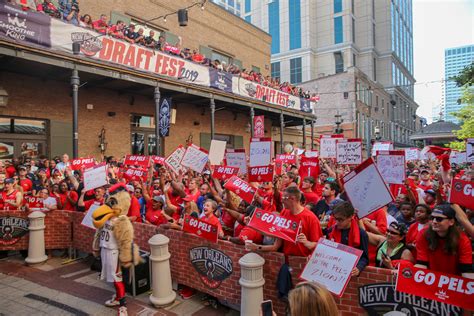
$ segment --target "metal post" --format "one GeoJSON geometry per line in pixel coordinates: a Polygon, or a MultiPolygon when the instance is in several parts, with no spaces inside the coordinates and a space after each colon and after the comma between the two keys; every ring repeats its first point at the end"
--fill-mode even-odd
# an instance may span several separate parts
{"type": "Polygon", "coordinates": [[[284,116],[282,112],[280,114],[280,153],[284,153],[283,135],[284,131],[284,116]]]}
{"type": "Polygon", "coordinates": [[[156,151],[155,155],[160,156],[161,154],[161,141],[159,125],[160,115],[160,103],[161,95],[160,91],[159,86],[156,86],[154,90],[155,111],[155,131],[156,151]]]}
{"type": "Polygon", "coordinates": [[[73,158],[77,158],[79,157],[78,152],[78,94],[80,82],[80,80],[77,69],[73,69],[71,79],[72,90],[73,122],[73,158]]]}
{"type": "Polygon", "coordinates": [[[213,97],[214,96],[211,96],[210,103],[211,121],[211,140],[213,140],[215,135],[215,101],[213,97]]]}
{"type": "Polygon", "coordinates": [[[311,120],[311,150],[314,150],[314,122],[315,124],[314,120],[311,120]]]}
{"type": "Polygon", "coordinates": [[[306,143],[307,145],[306,138],[306,120],[307,119],[303,118],[303,149],[307,150],[306,149],[306,143]]]}
{"type": "Polygon", "coordinates": [[[254,108],[252,105],[250,108],[250,123],[251,129],[250,134],[251,132],[251,138],[255,137],[254,136],[254,119],[255,113],[254,108]]]}
{"type": "Polygon", "coordinates": [[[372,129],[371,118],[370,120],[367,116],[366,121],[366,144],[367,158],[371,157],[371,127],[372,129]]]}

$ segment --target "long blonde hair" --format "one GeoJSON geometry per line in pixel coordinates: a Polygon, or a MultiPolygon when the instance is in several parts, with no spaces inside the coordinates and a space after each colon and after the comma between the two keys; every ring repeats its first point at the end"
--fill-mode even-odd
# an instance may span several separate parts
{"type": "Polygon", "coordinates": [[[294,289],[290,291],[289,296],[290,316],[311,316],[315,315],[322,316],[338,316],[339,312],[333,297],[329,291],[323,287],[313,282],[303,282],[296,285],[294,289]]]}

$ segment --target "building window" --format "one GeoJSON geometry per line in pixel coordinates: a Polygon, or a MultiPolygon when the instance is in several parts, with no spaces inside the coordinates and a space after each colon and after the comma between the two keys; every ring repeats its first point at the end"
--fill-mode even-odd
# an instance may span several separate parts
{"type": "Polygon", "coordinates": [[[249,13],[251,10],[251,0],[245,0],[245,13],[249,13]]]}
{"type": "Polygon", "coordinates": [[[376,32],[375,23],[372,23],[372,36],[373,46],[377,45],[376,44],[376,32]]]}
{"type": "Polygon", "coordinates": [[[255,73],[260,73],[260,68],[256,66],[252,65],[252,71],[257,72],[255,73]]]}
{"type": "MultiPolygon", "coordinates": [[[[250,24],[251,22],[251,15],[247,15],[246,17],[245,15],[245,21],[249,22],[250,24]]],[[[273,39],[272,41],[272,49],[273,47],[273,39]]]]}
{"type": "Polygon", "coordinates": [[[289,0],[289,26],[290,46],[290,50],[301,48],[301,13],[300,0],[289,0]]]}
{"type": "Polygon", "coordinates": [[[280,62],[273,62],[275,63],[271,63],[271,77],[274,78],[280,78],[281,74],[280,73],[280,62]]]}
{"type": "Polygon", "coordinates": [[[334,20],[334,40],[335,44],[342,43],[343,41],[343,21],[341,16],[339,17],[335,17],[334,20]]]}
{"type": "Polygon", "coordinates": [[[355,23],[355,18],[352,18],[352,42],[355,43],[356,39],[355,23]]]}
{"type": "Polygon", "coordinates": [[[300,57],[298,58],[290,59],[290,83],[293,84],[297,84],[302,82],[302,58],[300,57]]]}
{"type": "Polygon", "coordinates": [[[353,53],[353,65],[355,68],[356,64],[356,55],[357,54],[353,53]]]}
{"type": "Polygon", "coordinates": [[[351,13],[354,14],[355,14],[355,11],[354,0],[351,0],[351,13]]]}
{"type": "Polygon", "coordinates": [[[342,11],[342,2],[344,1],[340,0],[334,0],[334,14],[338,13],[342,11]]]}
{"type": "Polygon", "coordinates": [[[341,52],[336,52],[334,53],[335,63],[335,73],[340,73],[344,71],[344,66],[343,57],[341,52]]]}
{"type": "Polygon", "coordinates": [[[373,80],[376,81],[377,81],[377,61],[375,57],[373,60],[373,80]]]}
{"type": "Polygon", "coordinates": [[[269,33],[272,37],[271,53],[276,54],[280,52],[280,21],[279,16],[280,12],[279,7],[279,0],[273,0],[275,1],[269,3],[268,5],[269,27],[269,33]]]}

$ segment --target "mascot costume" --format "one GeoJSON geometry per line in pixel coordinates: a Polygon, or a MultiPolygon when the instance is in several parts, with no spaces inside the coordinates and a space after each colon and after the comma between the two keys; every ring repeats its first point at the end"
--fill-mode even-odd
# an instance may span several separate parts
{"type": "Polygon", "coordinates": [[[125,304],[125,286],[122,280],[121,266],[127,268],[140,263],[142,259],[139,255],[139,250],[133,241],[134,237],[133,226],[127,216],[128,211],[131,202],[131,198],[124,184],[120,183],[113,186],[109,189],[109,195],[104,204],[93,212],[92,217],[94,225],[97,229],[94,239],[93,246],[94,255],[98,256],[100,250],[102,266],[101,279],[107,282],[113,282],[117,293],[109,300],[104,303],[109,307],[120,306],[118,313],[120,315],[127,315],[127,310],[125,304]]]}

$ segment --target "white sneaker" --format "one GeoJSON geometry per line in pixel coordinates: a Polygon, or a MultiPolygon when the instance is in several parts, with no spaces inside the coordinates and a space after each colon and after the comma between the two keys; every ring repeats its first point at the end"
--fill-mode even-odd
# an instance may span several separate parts
{"type": "Polygon", "coordinates": [[[126,306],[121,306],[118,311],[118,316],[128,316],[128,314],[126,306]]]}
{"type": "Polygon", "coordinates": [[[111,299],[106,301],[105,304],[105,306],[109,307],[113,307],[121,305],[120,304],[120,303],[117,299],[116,301],[116,297],[114,294],[111,299]]]}

